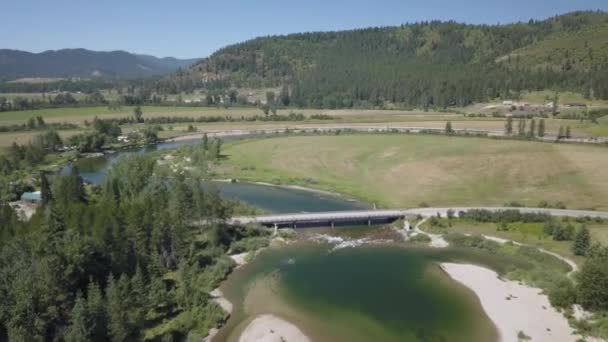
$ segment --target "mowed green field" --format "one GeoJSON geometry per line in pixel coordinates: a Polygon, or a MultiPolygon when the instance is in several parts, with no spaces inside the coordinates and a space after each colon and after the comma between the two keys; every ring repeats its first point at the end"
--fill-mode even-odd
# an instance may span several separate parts
{"type": "Polygon", "coordinates": [[[228,143],[224,150],[226,159],[216,171],[223,176],[285,184],[299,184],[346,194],[386,207],[415,207],[423,203],[433,206],[500,205],[513,200],[533,207],[543,200],[553,203],[562,201],[570,208],[589,209],[608,209],[608,178],[604,175],[608,166],[608,149],[604,147],[440,136],[408,135],[342,135],[338,136],[297,136],[247,140],[228,143]]]}

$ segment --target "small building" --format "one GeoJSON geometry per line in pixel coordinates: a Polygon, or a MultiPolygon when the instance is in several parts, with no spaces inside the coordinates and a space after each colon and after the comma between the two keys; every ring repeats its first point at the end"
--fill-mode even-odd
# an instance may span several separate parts
{"type": "Polygon", "coordinates": [[[511,106],[513,105],[513,101],[507,100],[508,101],[503,101],[503,106],[511,106]]]}
{"type": "Polygon", "coordinates": [[[26,192],[21,195],[20,200],[25,202],[34,203],[40,203],[42,200],[40,191],[35,191],[37,192],[26,192]]]}

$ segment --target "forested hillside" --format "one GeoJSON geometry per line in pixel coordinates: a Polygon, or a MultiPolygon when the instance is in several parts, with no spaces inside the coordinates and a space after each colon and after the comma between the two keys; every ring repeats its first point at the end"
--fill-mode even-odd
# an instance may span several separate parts
{"type": "Polygon", "coordinates": [[[393,103],[409,106],[444,107],[451,105],[463,105],[495,98],[517,98],[521,91],[548,89],[576,91],[595,98],[608,99],[608,33],[608,14],[603,12],[576,12],[542,21],[504,25],[473,25],[436,21],[407,24],[397,27],[370,28],[350,31],[294,34],[283,36],[262,37],[224,48],[186,70],[166,79],[158,85],[158,89],[170,92],[201,87],[212,89],[289,86],[292,103],[304,107],[308,106],[330,108],[360,106],[382,106],[393,103]]]}

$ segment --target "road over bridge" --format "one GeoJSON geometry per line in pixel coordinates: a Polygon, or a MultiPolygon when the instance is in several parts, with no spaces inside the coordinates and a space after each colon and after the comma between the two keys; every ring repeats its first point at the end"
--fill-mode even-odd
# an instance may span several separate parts
{"type": "Polygon", "coordinates": [[[361,210],[326,212],[267,215],[234,217],[227,222],[230,224],[258,224],[270,227],[281,228],[315,227],[345,225],[369,225],[390,222],[410,216],[415,216],[419,215],[425,217],[437,216],[446,217],[450,209],[457,217],[459,212],[475,209],[480,209],[494,211],[517,210],[523,213],[546,213],[555,216],[584,217],[599,217],[604,219],[608,219],[608,212],[602,211],[538,208],[500,207],[447,207],[443,208],[421,208],[398,210],[361,210]]]}

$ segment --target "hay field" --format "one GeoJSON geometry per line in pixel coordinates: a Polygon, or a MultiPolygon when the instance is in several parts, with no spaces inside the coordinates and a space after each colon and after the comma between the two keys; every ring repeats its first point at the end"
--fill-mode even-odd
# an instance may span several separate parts
{"type": "Polygon", "coordinates": [[[604,147],[440,136],[404,135],[342,135],[338,136],[299,136],[245,140],[229,143],[224,150],[227,157],[217,171],[220,175],[244,179],[289,184],[299,184],[348,194],[387,207],[415,207],[424,202],[430,206],[469,205],[502,205],[507,202],[516,201],[532,207],[541,201],[563,202],[570,208],[585,208],[608,209],[608,178],[604,175],[608,166],[608,149],[604,147]]]}

